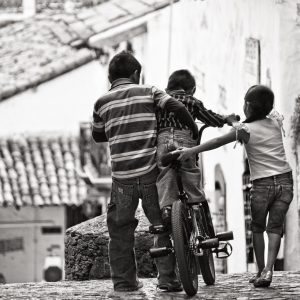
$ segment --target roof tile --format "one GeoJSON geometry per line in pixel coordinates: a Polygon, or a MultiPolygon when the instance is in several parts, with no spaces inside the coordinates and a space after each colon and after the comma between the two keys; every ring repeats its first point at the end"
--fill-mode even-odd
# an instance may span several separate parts
{"type": "Polygon", "coordinates": [[[114,4],[119,7],[125,10],[129,13],[134,16],[138,16],[143,14],[147,12],[149,12],[149,7],[150,6],[146,5],[138,0],[112,0],[112,4],[114,4]]]}
{"type": "Polygon", "coordinates": [[[110,2],[108,2],[98,6],[95,8],[97,12],[101,14],[102,17],[109,21],[112,20],[126,16],[128,13],[127,11],[117,6],[110,2]]]}
{"type": "Polygon", "coordinates": [[[59,25],[61,26],[53,26],[52,25],[51,30],[55,36],[59,39],[61,43],[65,44],[69,44],[74,40],[76,39],[76,35],[71,32],[68,27],[64,22],[60,22],[59,25]]]}
{"type": "Polygon", "coordinates": [[[95,18],[93,17],[97,16],[97,11],[92,9],[86,9],[82,11],[77,14],[77,18],[83,20],[91,18],[95,18]]]}
{"type": "Polygon", "coordinates": [[[75,32],[77,36],[84,40],[88,39],[92,34],[93,36],[93,31],[89,28],[85,26],[84,22],[80,21],[77,21],[77,22],[69,24],[70,29],[75,32]]]}
{"type": "Polygon", "coordinates": [[[87,190],[84,182],[76,174],[75,169],[80,165],[79,148],[78,139],[73,136],[60,135],[45,137],[46,136],[17,136],[13,138],[0,138],[0,206],[17,206],[32,205],[40,206],[47,205],[80,205],[85,198],[87,190]]]}

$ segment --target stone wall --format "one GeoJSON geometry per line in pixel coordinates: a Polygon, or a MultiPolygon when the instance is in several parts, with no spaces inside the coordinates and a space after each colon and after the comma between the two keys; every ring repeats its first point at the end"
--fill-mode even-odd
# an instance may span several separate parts
{"type": "MultiPolygon", "coordinates": [[[[106,223],[106,214],[102,215],[70,228],[66,231],[65,244],[65,276],[66,280],[83,280],[109,278],[110,274],[108,255],[108,244],[109,238],[106,223]]],[[[145,217],[143,211],[138,208],[136,216],[139,220],[139,224],[136,231],[136,243],[135,247],[138,270],[138,277],[152,277],[156,276],[156,268],[153,260],[148,253],[153,244],[153,235],[148,233],[149,222],[145,217]]]]}

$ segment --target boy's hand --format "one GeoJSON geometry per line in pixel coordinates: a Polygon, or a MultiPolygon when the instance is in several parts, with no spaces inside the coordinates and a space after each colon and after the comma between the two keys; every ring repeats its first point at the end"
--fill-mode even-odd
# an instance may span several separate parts
{"type": "Polygon", "coordinates": [[[227,124],[231,126],[232,124],[232,123],[236,122],[240,120],[240,117],[238,115],[234,114],[231,114],[227,116],[225,120],[226,120],[227,124]]]}
{"type": "Polygon", "coordinates": [[[191,149],[192,148],[188,148],[182,147],[184,148],[181,148],[175,151],[181,154],[180,155],[177,159],[177,160],[182,161],[184,161],[188,159],[194,155],[194,154],[191,149]]]}

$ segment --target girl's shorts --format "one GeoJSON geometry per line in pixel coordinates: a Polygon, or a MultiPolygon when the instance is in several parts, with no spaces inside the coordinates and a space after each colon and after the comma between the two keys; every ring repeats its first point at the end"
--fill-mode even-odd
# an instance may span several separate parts
{"type": "Polygon", "coordinates": [[[265,231],[282,235],[283,233],[283,226],[286,214],[293,197],[293,181],[292,172],[289,172],[273,176],[257,179],[252,182],[252,187],[250,191],[252,221],[251,225],[253,233],[261,233],[265,231]],[[267,216],[268,214],[268,221],[266,225],[267,216]]]}

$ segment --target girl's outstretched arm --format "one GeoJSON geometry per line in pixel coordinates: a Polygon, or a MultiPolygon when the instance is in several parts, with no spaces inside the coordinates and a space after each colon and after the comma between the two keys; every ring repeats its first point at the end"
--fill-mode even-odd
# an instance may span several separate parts
{"type": "Polygon", "coordinates": [[[250,137],[249,133],[244,130],[233,130],[228,133],[222,136],[209,140],[206,142],[194,147],[190,148],[185,148],[178,150],[177,150],[180,154],[180,155],[177,160],[183,161],[195,155],[195,154],[215,149],[220,147],[224,145],[235,141],[238,140],[243,141],[241,142],[246,143],[248,142],[250,137]]]}

